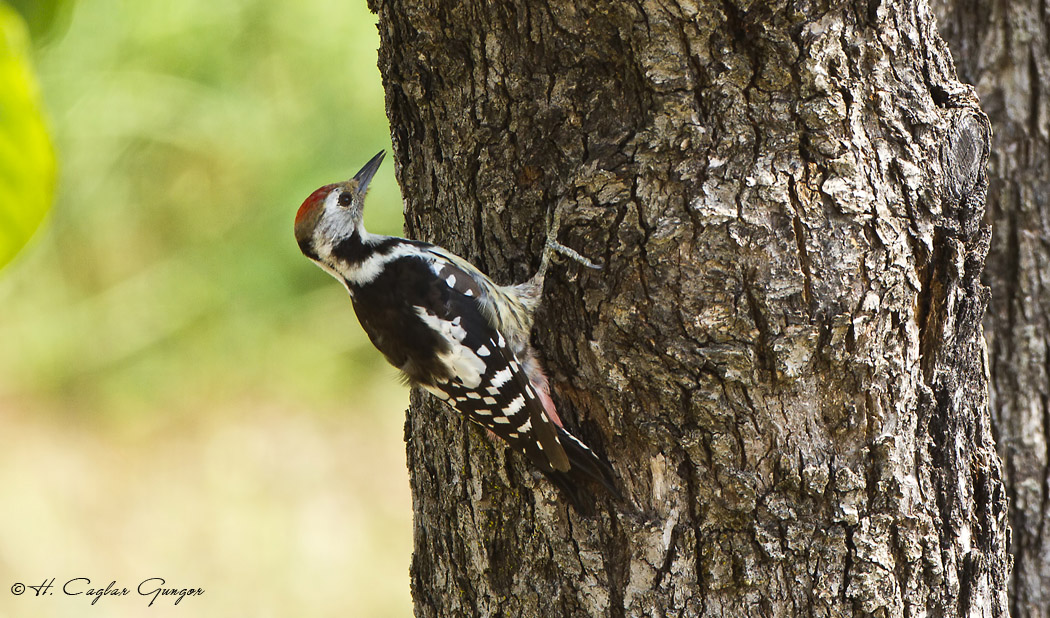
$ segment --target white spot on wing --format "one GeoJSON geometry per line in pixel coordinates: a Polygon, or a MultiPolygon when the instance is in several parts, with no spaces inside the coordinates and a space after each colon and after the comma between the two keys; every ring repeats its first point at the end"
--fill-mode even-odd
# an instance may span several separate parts
{"type": "Polygon", "coordinates": [[[486,370],[486,364],[473,350],[461,343],[466,336],[466,331],[454,321],[442,320],[422,307],[416,306],[415,311],[422,321],[446,340],[449,348],[448,352],[443,353],[438,356],[450,373],[469,389],[475,389],[480,385],[482,376],[486,370]]]}
{"type": "Polygon", "coordinates": [[[446,400],[450,397],[448,394],[433,386],[427,385],[423,385],[423,388],[435,396],[442,400],[446,400]]]}
{"type": "Polygon", "coordinates": [[[590,451],[591,449],[585,444],[577,438],[570,433],[565,432],[564,436],[565,435],[574,442],[585,450],[590,451]]]}
{"type": "Polygon", "coordinates": [[[490,355],[490,350],[486,346],[482,345],[476,351],[477,356],[486,357],[490,355]]]}
{"type": "Polygon", "coordinates": [[[509,368],[504,368],[496,373],[493,377],[491,383],[492,386],[498,389],[508,382],[509,382],[513,374],[509,368]]]}
{"type": "Polygon", "coordinates": [[[510,419],[504,416],[497,416],[493,418],[493,422],[497,424],[510,424],[510,419]]]}
{"type": "Polygon", "coordinates": [[[456,284],[456,278],[454,274],[450,274],[445,280],[448,286],[454,288],[456,284]]]}
{"type": "Polygon", "coordinates": [[[522,409],[525,405],[525,401],[523,396],[519,394],[515,399],[511,401],[505,409],[506,415],[509,416],[513,416],[522,409]]]}

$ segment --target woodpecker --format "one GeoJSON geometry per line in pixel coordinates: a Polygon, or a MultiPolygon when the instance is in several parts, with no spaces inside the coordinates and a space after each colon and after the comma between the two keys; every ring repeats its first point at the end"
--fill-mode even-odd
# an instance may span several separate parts
{"type": "Polygon", "coordinates": [[[368,233],[363,226],[363,202],[370,182],[386,154],[380,151],[349,181],[325,185],[314,191],[298,209],[293,230],[302,253],[346,286],[362,327],[373,344],[410,383],[418,385],[523,454],[568,496],[579,512],[589,511],[582,483],[595,481],[619,497],[610,467],[585,444],[564,428],[550,395],[549,384],[529,337],[552,250],[596,267],[585,258],[549,236],[539,270],[533,278],[519,285],[501,286],[465,260],[440,247],[422,241],[368,233]]]}

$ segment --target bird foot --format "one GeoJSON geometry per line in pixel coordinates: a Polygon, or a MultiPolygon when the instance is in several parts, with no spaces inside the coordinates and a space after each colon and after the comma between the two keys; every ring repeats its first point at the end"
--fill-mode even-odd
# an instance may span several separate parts
{"type": "Polygon", "coordinates": [[[568,258],[588,268],[596,270],[602,270],[603,266],[582,255],[577,251],[561,243],[557,239],[561,226],[561,210],[556,206],[548,227],[547,237],[538,276],[543,278],[550,263],[551,256],[556,253],[568,258]]]}

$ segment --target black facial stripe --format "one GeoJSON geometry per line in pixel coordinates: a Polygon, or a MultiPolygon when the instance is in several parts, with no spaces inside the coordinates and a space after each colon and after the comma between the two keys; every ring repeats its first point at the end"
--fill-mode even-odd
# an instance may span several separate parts
{"type": "Polygon", "coordinates": [[[319,257],[313,247],[312,241],[309,239],[303,239],[298,241],[298,245],[302,253],[311,260],[318,261],[319,257]]]}

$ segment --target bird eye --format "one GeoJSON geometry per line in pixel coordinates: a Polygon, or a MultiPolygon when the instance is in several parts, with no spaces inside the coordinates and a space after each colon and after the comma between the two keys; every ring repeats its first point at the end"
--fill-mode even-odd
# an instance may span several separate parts
{"type": "Polygon", "coordinates": [[[342,192],[337,199],[338,205],[344,207],[349,207],[352,202],[352,195],[348,192],[342,192]]]}

